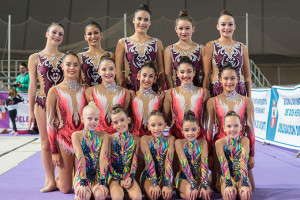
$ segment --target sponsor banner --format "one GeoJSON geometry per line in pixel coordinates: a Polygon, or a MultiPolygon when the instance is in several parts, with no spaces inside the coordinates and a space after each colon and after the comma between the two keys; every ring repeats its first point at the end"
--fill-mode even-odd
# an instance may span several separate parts
{"type": "Polygon", "coordinates": [[[251,94],[254,107],[254,122],[255,136],[256,140],[262,141],[266,141],[266,136],[268,125],[269,107],[270,103],[271,89],[253,89],[251,94]]]}
{"type": "MultiPolygon", "coordinates": [[[[26,130],[28,126],[29,116],[29,107],[28,94],[26,93],[18,93],[24,98],[24,102],[19,103],[18,106],[16,119],[16,125],[18,130],[26,130]]],[[[9,115],[7,110],[5,110],[5,102],[7,98],[8,94],[8,92],[2,91],[0,91],[0,127],[1,129],[5,128],[8,129],[12,129],[12,124],[10,118],[9,120],[9,115]]]]}

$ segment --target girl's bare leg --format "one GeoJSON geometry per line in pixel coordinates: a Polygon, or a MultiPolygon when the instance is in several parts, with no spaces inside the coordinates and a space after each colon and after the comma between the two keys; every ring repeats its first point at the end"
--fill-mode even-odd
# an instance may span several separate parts
{"type": "Polygon", "coordinates": [[[252,192],[254,192],[255,187],[255,183],[252,169],[248,170],[248,176],[250,183],[251,181],[252,192]]]}
{"type": "Polygon", "coordinates": [[[112,200],[123,200],[124,198],[124,193],[123,189],[118,182],[118,181],[115,180],[111,180],[111,184],[110,182],[109,187],[110,195],[112,200]]]}
{"type": "Polygon", "coordinates": [[[60,191],[65,194],[71,192],[72,188],[73,171],[74,165],[74,157],[70,154],[65,151],[61,146],[62,145],[58,145],[60,150],[60,153],[62,157],[61,165],[63,166],[57,167],[58,171],[58,175],[57,186],[60,191]]]}
{"type": "Polygon", "coordinates": [[[142,193],[140,188],[136,180],[134,180],[131,187],[127,190],[128,194],[130,199],[135,200],[141,200],[142,198],[142,193]]]}
{"type": "Polygon", "coordinates": [[[35,115],[35,119],[36,119],[39,131],[41,143],[41,147],[42,161],[44,167],[45,173],[45,180],[44,187],[39,191],[44,192],[48,192],[52,191],[56,189],[56,185],[54,171],[54,166],[52,163],[52,158],[49,140],[48,141],[48,136],[46,128],[47,127],[46,118],[46,114],[45,110],[36,104],[35,103],[34,111],[35,115]]]}
{"type": "Polygon", "coordinates": [[[182,179],[181,181],[180,179],[179,187],[180,197],[183,199],[189,200],[190,198],[191,191],[190,189],[191,185],[190,184],[186,179],[182,179]]]}

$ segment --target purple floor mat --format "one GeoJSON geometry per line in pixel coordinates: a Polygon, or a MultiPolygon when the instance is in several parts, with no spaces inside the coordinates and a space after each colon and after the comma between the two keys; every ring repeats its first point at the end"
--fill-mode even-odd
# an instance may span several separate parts
{"type": "MultiPolygon", "coordinates": [[[[285,149],[269,145],[262,146],[260,142],[256,142],[256,153],[255,157],[256,161],[254,172],[256,187],[252,199],[257,200],[265,199],[272,200],[277,200],[286,199],[293,200],[300,199],[300,158],[295,158],[296,152],[285,149]]],[[[74,194],[62,194],[61,192],[57,191],[49,193],[40,193],[39,191],[43,184],[44,178],[40,152],[39,152],[24,161],[16,167],[0,176],[0,199],[9,200],[9,199],[20,200],[41,200],[39,199],[48,200],[57,199],[68,200],[74,199],[74,194]]],[[[213,193],[212,199],[222,199],[220,194],[213,193]]]]}

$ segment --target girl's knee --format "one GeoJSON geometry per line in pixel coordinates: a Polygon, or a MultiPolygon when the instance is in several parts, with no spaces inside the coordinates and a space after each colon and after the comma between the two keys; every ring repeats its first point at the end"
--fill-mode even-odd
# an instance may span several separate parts
{"type": "Polygon", "coordinates": [[[133,195],[132,196],[132,200],[142,200],[142,194],[135,194],[133,195]]]}
{"type": "Polygon", "coordinates": [[[59,190],[63,193],[66,194],[70,193],[72,189],[72,186],[71,186],[60,184],[59,190]]]}

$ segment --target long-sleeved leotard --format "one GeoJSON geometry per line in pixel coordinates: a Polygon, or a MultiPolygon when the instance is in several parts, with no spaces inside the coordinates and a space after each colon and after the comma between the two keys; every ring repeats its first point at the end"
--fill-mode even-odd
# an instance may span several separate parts
{"type": "Polygon", "coordinates": [[[216,74],[216,77],[213,76],[211,87],[211,91],[210,91],[212,96],[216,96],[222,93],[223,89],[221,82],[220,84],[221,73],[223,69],[225,62],[230,62],[235,69],[236,69],[238,78],[238,82],[236,87],[236,91],[240,94],[244,96],[246,96],[247,92],[243,74],[242,73],[242,68],[245,62],[243,56],[242,46],[243,44],[239,42],[237,42],[234,44],[230,46],[222,44],[216,40],[214,41],[213,42],[214,48],[213,52],[212,61],[213,74],[216,74]]]}
{"type": "Polygon", "coordinates": [[[111,156],[110,163],[111,163],[109,171],[109,181],[112,179],[119,181],[124,180],[131,178],[133,182],[136,172],[137,166],[137,162],[139,147],[139,137],[135,136],[130,133],[116,133],[112,135],[110,135],[111,147],[111,156]]]}
{"type": "Polygon", "coordinates": [[[223,178],[225,183],[225,187],[233,186],[233,184],[237,184],[238,181],[241,181],[241,186],[249,186],[248,174],[248,170],[247,166],[249,157],[249,142],[248,138],[238,136],[237,138],[233,138],[227,137],[220,139],[216,142],[216,151],[221,167],[221,174],[220,178],[223,178]]]}
{"type": "Polygon", "coordinates": [[[79,134],[76,138],[80,146],[77,151],[74,143],[73,143],[78,164],[78,169],[75,175],[73,184],[75,188],[80,185],[84,186],[88,186],[92,192],[93,187],[98,183],[101,185],[106,185],[107,181],[107,177],[109,156],[109,152],[108,148],[109,142],[109,138],[105,132],[88,131],[82,130],[84,131],[76,132],[73,134],[79,134]]]}
{"type": "Polygon", "coordinates": [[[208,183],[208,160],[207,143],[205,140],[201,140],[187,141],[185,139],[181,140],[177,140],[175,146],[176,144],[176,151],[180,161],[181,167],[180,171],[177,173],[175,181],[177,190],[179,188],[179,184],[182,179],[187,179],[191,186],[191,190],[198,189],[198,186],[200,183],[202,188],[207,189],[208,183]]]}
{"type": "Polygon", "coordinates": [[[132,105],[133,127],[132,134],[139,136],[147,135],[151,135],[151,133],[148,129],[147,125],[148,121],[148,117],[150,114],[152,110],[159,110],[160,108],[160,99],[158,95],[150,88],[151,89],[141,90],[141,89],[136,93],[136,97],[132,100],[132,105]]]}
{"type": "Polygon", "coordinates": [[[40,88],[38,92],[36,97],[35,102],[36,103],[44,109],[46,110],[46,101],[48,92],[51,87],[58,84],[62,82],[64,77],[62,67],[61,69],[62,58],[65,54],[58,55],[60,56],[52,57],[45,56],[44,56],[41,52],[37,53],[38,58],[37,73],[37,74],[40,85],[40,88]]]}
{"type": "MultiPolygon", "coordinates": [[[[144,43],[138,43],[132,42],[129,38],[125,38],[125,52],[124,56],[125,74],[125,80],[127,84],[128,89],[136,91],[140,90],[139,89],[140,83],[137,79],[137,74],[140,69],[145,63],[148,59],[154,62],[158,59],[158,40],[157,38],[153,38],[149,41],[144,43]]],[[[161,85],[164,84],[164,79],[162,80],[161,75],[165,75],[164,74],[163,66],[156,65],[156,66],[158,70],[158,75],[160,83],[160,87],[164,87],[161,85]]],[[[154,82],[153,87],[153,88],[156,92],[158,89],[158,84],[154,82]]]]}
{"type": "Polygon", "coordinates": [[[83,109],[86,104],[85,96],[84,95],[86,87],[85,85],[80,84],[76,81],[65,81],[58,85],[51,88],[49,91],[47,99],[47,131],[51,149],[53,155],[59,153],[57,145],[57,142],[63,147],[65,151],[74,154],[74,152],[71,140],[71,136],[73,132],[83,129],[83,125],[80,119],[83,109]],[[59,126],[56,128],[54,125],[56,116],[59,120],[59,126]]]}
{"type": "Polygon", "coordinates": [[[203,115],[204,105],[206,101],[209,97],[209,94],[207,90],[199,87],[195,87],[192,82],[191,85],[186,86],[182,84],[181,86],[174,88],[169,89],[166,93],[164,102],[163,111],[164,115],[167,120],[173,119],[173,122],[168,121],[168,125],[171,125],[170,134],[175,136],[178,139],[183,139],[184,137],[181,131],[181,127],[182,121],[184,117],[184,113],[189,110],[194,112],[197,119],[199,120],[200,130],[198,137],[201,138],[205,137],[205,133],[203,123],[203,115]]]}
{"type": "MultiPolygon", "coordinates": [[[[81,74],[84,81],[86,85],[93,86],[98,85],[102,83],[102,79],[98,72],[99,68],[99,66],[102,54],[100,55],[94,55],[90,53],[84,52],[80,53],[78,55],[81,61],[81,69],[82,74],[81,74]]],[[[108,53],[112,54],[113,53],[107,52],[108,53]]]]}
{"type": "Polygon", "coordinates": [[[255,145],[254,122],[254,109],[253,104],[250,98],[240,95],[235,91],[227,95],[224,93],[221,94],[208,100],[207,105],[207,138],[208,144],[210,148],[210,155],[212,155],[211,147],[218,139],[226,137],[226,134],[223,129],[224,125],[224,119],[226,115],[229,111],[235,111],[240,117],[243,128],[239,136],[244,136],[249,138],[250,144],[250,156],[254,156],[255,145]],[[215,134],[213,138],[213,128],[215,124],[215,134]]]}
{"type": "Polygon", "coordinates": [[[119,86],[114,82],[112,83],[104,84],[103,82],[102,84],[95,86],[91,87],[86,90],[85,95],[87,102],[94,101],[99,109],[100,111],[100,117],[99,124],[96,130],[97,131],[104,131],[108,133],[108,134],[112,134],[116,132],[116,131],[111,123],[111,111],[112,107],[116,104],[120,104],[125,110],[127,110],[130,102],[130,93],[125,89],[119,86]]]}
{"type": "Polygon", "coordinates": [[[149,136],[145,136],[141,138],[141,149],[144,155],[145,159],[145,166],[146,166],[141,175],[141,179],[140,183],[142,184],[145,178],[151,180],[154,187],[160,184],[161,180],[165,184],[163,185],[171,188],[172,178],[173,174],[172,169],[172,165],[175,148],[174,150],[174,146],[175,138],[172,136],[167,137],[163,136],[159,137],[149,136]]]}
{"type": "Polygon", "coordinates": [[[174,44],[168,47],[171,53],[172,62],[172,66],[174,70],[173,73],[173,77],[174,87],[177,87],[181,85],[181,82],[177,75],[177,70],[180,59],[184,56],[188,56],[193,63],[194,69],[195,67],[196,74],[193,80],[194,85],[199,87],[203,85],[202,84],[200,80],[200,75],[202,75],[203,68],[202,63],[202,46],[199,44],[197,44],[197,46],[187,50],[183,50],[178,47],[174,44]]]}

